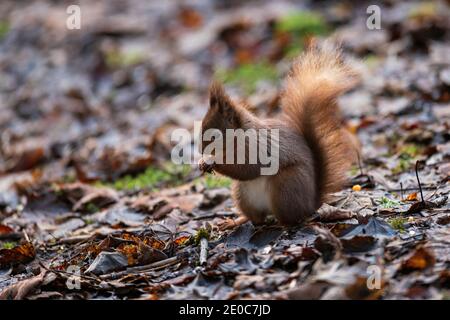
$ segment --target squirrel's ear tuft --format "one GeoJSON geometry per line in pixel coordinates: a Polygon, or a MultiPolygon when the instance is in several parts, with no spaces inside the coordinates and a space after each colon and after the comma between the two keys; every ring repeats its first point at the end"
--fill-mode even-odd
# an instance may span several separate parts
{"type": "Polygon", "coordinates": [[[212,107],[218,104],[218,101],[225,95],[223,87],[220,82],[214,81],[211,85],[209,91],[210,103],[210,107],[212,107]]]}
{"type": "Polygon", "coordinates": [[[210,108],[216,108],[221,112],[225,111],[228,109],[232,108],[232,102],[228,95],[225,92],[223,86],[219,82],[215,81],[214,81],[210,87],[210,108]]]}

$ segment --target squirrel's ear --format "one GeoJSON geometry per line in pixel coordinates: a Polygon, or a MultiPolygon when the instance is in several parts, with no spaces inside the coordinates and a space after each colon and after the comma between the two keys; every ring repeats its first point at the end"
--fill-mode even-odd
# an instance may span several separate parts
{"type": "Polygon", "coordinates": [[[210,108],[217,108],[219,112],[225,112],[233,108],[233,104],[231,100],[227,94],[225,92],[222,85],[218,82],[214,81],[210,87],[209,94],[210,92],[210,108]]]}

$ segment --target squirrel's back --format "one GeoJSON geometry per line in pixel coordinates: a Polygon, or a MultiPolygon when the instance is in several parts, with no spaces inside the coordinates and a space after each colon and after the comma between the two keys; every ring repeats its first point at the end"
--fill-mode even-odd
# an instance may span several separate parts
{"type": "Polygon", "coordinates": [[[358,80],[358,75],[343,59],[340,50],[328,42],[321,45],[313,45],[296,59],[286,80],[285,87],[281,102],[283,110],[294,127],[305,139],[312,153],[314,162],[316,186],[316,207],[320,206],[328,193],[337,191],[341,188],[345,178],[345,173],[350,163],[348,154],[351,149],[347,136],[343,134],[340,124],[340,120],[336,100],[340,95],[355,85],[358,80]]]}

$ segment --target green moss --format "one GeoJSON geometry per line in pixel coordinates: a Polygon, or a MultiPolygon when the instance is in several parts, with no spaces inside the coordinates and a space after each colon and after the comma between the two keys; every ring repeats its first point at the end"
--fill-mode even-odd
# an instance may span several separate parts
{"type": "Polygon", "coordinates": [[[392,208],[397,206],[400,205],[400,202],[383,196],[379,202],[379,205],[383,207],[384,208],[392,208]]]}
{"type": "Polygon", "coordinates": [[[360,173],[360,169],[359,167],[354,165],[355,166],[352,166],[350,170],[350,174],[351,176],[355,176],[359,174],[360,173]]]}
{"type": "Polygon", "coordinates": [[[418,146],[414,144],[405,144],[400,150],[400,157],[407,158],[413,158],[420,154],[421,152],[421,148],[418,146]]]}
{"type": "Polygon", "coordinates": [[[171,175],[174,176],[178,177],[182,179],[186,178],[191,172],[193,168],[189,165],[178,165],[171,162],[168,162],[163,165],[163,169],[171,175]]]}
{"type": "Polygon", "coordinates": [[[440,293],[442,293],[442,300],[450,300],[450,290],[444,290],[440,293]]]}
{"type": "Polygon", "coordinates": [[[437,16],[438,14],[438,9],[436,5],[436,3],[428,2],[423,2],[414,6],[410,11],[408,15],[409,19],[425,19],[431,17],[437,16]]]}
{"type": "Polygon", "coordinates": [[[91,225],[95,223],[95,220],[93,219],[87,218],[85,220],[84,218],[84,222],[87,224],[85,225],[91,225]]]}
{"type": "Polygon", "coordinates": [[[10,29],[9,23],[5,21],[0,21],[0,40],[1,40],[6,36],[10,29]]]}
{"type": "Polygon", "coordinates": [[[227,177],[223,176],[213,175],[207,175],[201,179],[204,186],[208,189],[221,188],[230,188],[231,184],[231,179],[227,177]]]}
{"type": "Polygon", "coordinates": [[[142,52],[138,51],[132,51],[122,52],[117,50],[113,50],[106,53],[105,60],[107,65],[111,68],[117,68],[130,66],[138,64],[144,62],[145,58],[142,52]]]}
{"type": "Polygon", "coordinates": [[[364,60],[364,63],[370,68],[377,66],[380,63],[380,59],[374,54],[370,54],[366,56],[364,60]]]}
{"type": "Polygon", "coordinates": [[[12,249],[17,246],[17,243],[15,242],[4,242],[2,245],[2,249],[12,249]]]}
{"type": "Polygon", "coordinates": [[[399,151],[399,157],[398,155],[399,160],[398,165],[393,169],[393,173],[396,174],[403,172],[410,169],[415,161],[414,162],[415,157],[416,157],[421,154],[422,150],[423,149],[419,146],[414,144],[405,144],[399,151]]]}
{"type": "Polygon", "coordinates": [[[277,72],[274,66],[268,63],[264,62],[257,62],[259,63],[247,64],[243,64],[239,66],[234,69],[228,70],[219,70],[216,74],[216,78],[223,82],[232,84],[237,85],[243,88],[248,94],[254,91],[258,82],[262,80],[266,80],[274,82],[277,80],[278,76],[277,72]]]}
{"type": "Polygon", "coordinates": [[[72,183],[77,181],[77,179],[75,175],[73,174],[67,174],[62,177],[62,182],[65,183],[72,183]]]}
{"type": "Polygon", "coordinates": [[[407,221],[407,219],[403,217],[396,217],[398,218],[393,218],[389,220],[389,223],[393,229],[395,229],[402,233],[405,232],[405,224],[407,221]]]}
{"type": "Polygon", "coordinates": [[[316,35],[323,35],[327,33],[329,29],[323,17],[319,14],[315,12],[307,11],[298,11],[283,17],[276,23],[276,30],[283,32],[294,33],[301,36],[316,35]]]}
{"type": "MultiPolygon", "coordinates": [[[[329,32],[329,28],[322,16],[317,13],[309,11],[299,11],[286,16],[277,21],[275,27],[276,31],[288,35],[290,40],[289,44],[285,47],[285,55],[289,57],[297,56],[303,49],[305,40],[308,36],[317,35],[324,35],[329,32]]],[[[216,77],[223,82],[229,83],[243,87],[247,93],[253,93],[258,82],[262,80],[266,80],[274,82],[278,79],[278,74],[274,66],[261,60],[260,62],[243,64],[231,70],[220,70],[216,73],[216,77]]]]}
{"type": "Polygon", "coordinates": [[[408,170],[410,169],[413,163],[412,159],[409,158],[409,159],[400,158],[398,163],[397,166],[391,171],[395,174],[398,174],[408,170]]]}
{"type": "Polygon", "coordinates": [[[308,37],[318,35],[326,35],[330,29],[321,15],[315,12],[307,11],[298,11],[283,17],[276,23],[276,30],[282,33],[286,33],[290,35],[290,44],[285,49],[285,56],[289,58],[295,57],[303,51],[305,39],[308,37]]]}
{"type": "Polygon", "coordinates": [[[198,230],[194,236],[194,242],[197,246],[200,242],[200,241],[202,238],[206,238],[208,240],[210,239],[210,235],[209,231],[205,228],[202,227],[198,229],[198,230]]]}
{"type": "Polygon", "coordinates": [[[183,182],[190,173],[191,169],[190,165],[176,165],[172,163],[167,163],[162,166],[162,168],[152,167],[154,166],[149,167],[142,173],[134,176],[130,175],[127,175],[111,183],[107,184],[100,182],[96,184],[99,186],[107,186],[112,187],[118,190],[125,190],[154,189],[158,186],[165,185],[163,186],[177,185],[183,182]]]}
{"type": "Polygon", "coordinates": [[[86,211],[90,213],[95,213],[99,211],[101,209],[98,206],[93,203],[88,203],[86,206],[86,211]]]}

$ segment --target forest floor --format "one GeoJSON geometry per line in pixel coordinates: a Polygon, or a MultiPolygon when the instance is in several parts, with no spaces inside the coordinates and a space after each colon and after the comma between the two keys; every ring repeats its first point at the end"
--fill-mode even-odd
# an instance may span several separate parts
{"type": "Polygon", "coordinates": [[[450,299],[450,63],[450,26],[448,1],[381,1],[381,30],[370,30],[366,24],[368,2],[317,2],[303,6],[287,1],[196,1],[190,6],[181,6],[175,1],[80,1],[82,24],[80,31],[66,29],[66,2],[40,1],[1,1],[0,11],[0,298],[55,299],[224,299],[262,298],[267,299],[450,299]],[[360,139],[362,150],[360,164],[349,171],[349,183],[305,225],[293,228],[281,227],[274,221],[258,227],[248,223],[223,231],[216,226],[238,216],[230,198],[230,180],[216,175],[201,175],[196,165],[176,165],[171,162],[171,132],[179,127],[191,130],[195,120],[200,120],[207,108],[207,89],[213,77],[225,82],[232,97],[247,102],[260,117],[279,113],[279,91],[291,61],[313,37],[339,40],[347,54],[360,62],[363,84],[339,99],[345,126],[360,139]]]}

